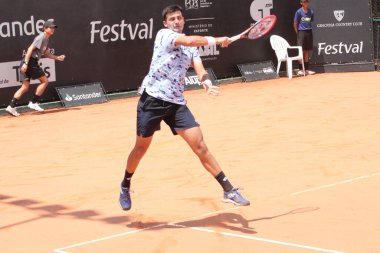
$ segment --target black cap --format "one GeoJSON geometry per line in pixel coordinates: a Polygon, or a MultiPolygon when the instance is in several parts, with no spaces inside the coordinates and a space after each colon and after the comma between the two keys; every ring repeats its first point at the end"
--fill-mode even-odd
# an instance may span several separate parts
{"type": "Polygon", "coordinates": [[[55,28],[59,27],[56,25],[55,24],[53,20],[51,19],[50,19],[46,21],[43,26],[44,28],[45,29],[50,27],[55,28]]]}

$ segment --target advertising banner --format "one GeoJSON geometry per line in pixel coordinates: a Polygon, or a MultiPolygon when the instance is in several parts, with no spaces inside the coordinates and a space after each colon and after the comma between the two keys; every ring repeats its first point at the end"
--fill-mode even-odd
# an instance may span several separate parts
{"type": "Polygon", "coordinates": [[[91,83],[89,84],[85,84],[73,86],[61,87],[57,87],[56,89],[61,99],[62,104],[66,107],[72,107],[92,104],[97,103],[103,103],[109,100],[104,92],[103,87],[101,83],[91,83]]]}
{"type": "Polygon", "coordinates": [[[361,1],[353,0],[315,0],[310,2],[310,7],[314,12],[313,32],[314,38],[314,46],[313,55],[311,63],[320,65],[334,63],[342,64],[346,63],[363,62],[372,62],[374,58],[373,52],[372,33],[372,25],[370,9],[370,1],[366,0],[361,1]]]}
{"type": "MultiPolygon", "coordinates": [[[[163,28],[162,9],[170,4],[180,4],[183,8],[186,22],[184,32],[188,35],[231,36],[236,35],[264,16],[274,13],[279,20],[271,33],[255,41],[241,40],[225,48],[214,46],[199,47],[205,67],[213,69],[217,78],[240,76],[237,64],[268,60],[277,61],[269,42],[270,34],[278,34],[294,45],[296,38],[292,27],[294,13],[299,5],[298,1],[288,0],[241,0],[237,1],[217,0],[174,0],[169,2],[162,0],[149,1],[133,0],[113,0],[79,1],[75,0],[55,1],[40,0],[37,5],[35,1],[20,0],[16,1],[0,0],[0,107],[6,107],[15,92],[19,87],[17,69],[19,62],[36,35],[41,32],[44,21],[52,18],[59,27],[50,39],[48,46],[55,55],[66,54],[65,62],[42,60],[43,68],[49,80],[49,84],[42,98],[45,101],[60,100],[54,88],[62,86],[69,86],[81,83],[102,82],[106,93],[135,90],[139,87],[144,77],[148,73],[153,51],[154,40],[158,30],[163,28]]],[[[33,95],[36,86],[34,83],[19,104],[25,104],[33,95]]]]}
{"type": "Polygon", "coordinates": [[[259,62],[244,64],[239,64],[238,67],[245,82],[249,82],[261,80],[266,80],[278,78],[278,75],[271,61],[267,61],[263,62],[259,62]]]}

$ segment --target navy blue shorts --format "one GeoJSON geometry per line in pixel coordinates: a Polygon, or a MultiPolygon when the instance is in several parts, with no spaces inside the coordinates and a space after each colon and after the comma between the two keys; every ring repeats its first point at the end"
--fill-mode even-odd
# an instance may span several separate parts
{"type": "Polygon", "coordinates": [[[137,136],[148,137],[153,136],[154,132],[160,130],[160,124],[162,120],[169,126],[174,135],[176,135],[178,130],[183,130],[199,126],[191,112],[186,105],[181,105],[168,102],[161,100],[151,96],[144,91],[139,100],[137,107],[137,136]]]}

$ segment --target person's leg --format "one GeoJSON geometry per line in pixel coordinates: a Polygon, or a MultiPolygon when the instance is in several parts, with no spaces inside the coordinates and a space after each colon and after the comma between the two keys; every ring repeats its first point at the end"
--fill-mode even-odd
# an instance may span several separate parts
{"type": "MultiPolygon", "coordinates": [[[[28,90],[30,85],[30,81],[31,80],[27,79],[23,81],[21,86],[15,93],[13,98],[17,99],[15,100],[20,100],[24,93],[25,94],[28,90]]],[[[12,107],[14,107],[13,105],[12,107]]]]}
{"type": "Polygon", "coordinates": [[[221,172],[221,168],[214,157],[209,150],[203,138],[203,135],[201,131],[200,127],[194,127],[189,129],[183,130],[178,130],[177,132],[188,144],[193,151],[198,157],[200,161],[204,167],[211,175],[215,177],[221,172]]]}
{"type": "MultiPolygon", "coordinates": [[[[297,35],[297,45],[302,47],[303,51],[303,58],[304,56],[305,51],[304,48],[304,42],[305,44],[304,37],[304,31],[299,31],[297,35]]],[[[300,60],[298,61],[299,67],[298,65],[299,71],[298,70],[297,75],[304,75],[303,65],[302,64],[302,60],[300,60]]]]}
{"type": "Polygon", "coordinates": [[[21,98],[28,90],[30,85],[30,81],[29,79],[25,79],[22,83],[21,87],[16,91],[10,103],[6,109],[7,112],[14,116],[20,116],[15,107],[16,107],[17,103],[21,98]]]}
{"type": "Polygon", "coordinates": [[[119,198],[119,202],[121,207],[124,211],[130,210],[132,205],[130,194],[130,189],[131,179],[133,175],[136,170],[139,163],[145,154],[151,143],[153,136],[146,137],[136,136],[136,142],[134,147],[130,153],[128,158],[124,178],[121,184],[121,189],[119,198]]]}
{"type": "Polygon", "coordinates": [[[247,199],[243,198],[236,188],[234,188],[220,167],[214,156],[210,152],[204,140],[200,127],[194,127],[189,129],[181,130],[177,130],[177,132],[188,144],[193,151],[198,157],[204,167],[219,183],[222,187],[224,191],[224,201],[233,203],[236,205],[249,205],[250,203],[247,199]]]}
{"type": "Polygon", "coordinates": [[[305,68],[306,73],[309,69],[309,50],[307,49],[305,50],[303,50],[304,63],[305,67],[305,68]]]}
{"type": "Polygon", "coordinates": [[[153,138],[153,136],[149,137],[146,137],[136,136],[136,140],[134,148],[133,148],[128,157],[125,173],[125,176],[122,182],[122,187],[129,188],[130,186],[130,180],[133,174],[136,170],[138,165],[148,149],[150,145],[153,138]]]}
{"type": "MultiPolygon", "coordinates": [[[[36,96],[41,97],[46,89],[47,85],[48,87],[48,82],[49,82],[47,77],[45,76],[40,76],[42,77],[38,78],[40,82],[40,83],[37,87],[35,94],[36,96]]],[[[38,102],[37,100],[36,102],[38,102]]]]}
{"type": "Polygon", "coordinates": [[[128,157],[127,163],[123,180],[121,184],[121,190],[119,200],[121,206],[123,210],[127,211],[131,208],[130,187],[131,183],[131,179],[139,164],[141,160],[145,154],[150,145],[153,138],[154,132],[160,130],[160,123],[164,114],[166,110],[163,110],[160,105],[161,101],[155,98],[150,96],[144,91],[139,100],[137,107],[136,136],[135,146],[130,153],[128,157]]]}
{"type": "Polygon", "coordinates": [[[37,86],[36,91],[34,95],[28,105],[28,107],[32,109],[40,112],[44,111],[44,109],[40,107],[39,102],[40,99],[46,89],[47,85],[48,85],[48,81],[47,77],[43,75],[44,76],[39,77],[40,84],[37,86]]]}

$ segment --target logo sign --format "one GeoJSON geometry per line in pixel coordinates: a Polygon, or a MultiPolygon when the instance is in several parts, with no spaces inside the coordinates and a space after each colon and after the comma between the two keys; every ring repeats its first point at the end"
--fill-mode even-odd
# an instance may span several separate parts
{"type": "Polygon", "coordinates": [[[238,67],[241,74],[245,82],[248,82],[262,80],[266,80],[278,78],[278,75],[274,68],[272,61],[266,61],[264,62],[260,62],[244,64],[239,64],[238,67]]]}
{"type": "Polygon", "coordinates": [[[191,9],[198,9],[199,7],[199,0],[185,0],[185,6],[186,10],[191,9]]]}
{"type": "MultiPolygon", "coordinates": [[[[20,61],[11,61],[13,62],[8,62],[0,63],[0,88],[10,87],[15,86],[19,86],[21,85],[20,80],[20,61]]],[[[55,62],[53,59],[44,58],[39,61],[40,65],[45,74],[49,81],[49,82],[53,82],[56,81],[56,77],[55,62]]],[[[31,80],[31,84],[35,84],[39,82],[38,78],[37,80],[31,80]]]]}
{"type": "Polygon", "coordinates": [[[206,0],[185,0],[185,9],[188,10],[192,9],[207,8],[211,7],[213,4],[213,2],[206,0]]]}
{"type": "Polygon", "coordinates": [[[270,15],[270,10],[273,9],[273,0],[254,0],[251,5],[250,8],[250,13],[253,20],[258,21],[264,17],[270,15]]]}
{"type": "MultiPolygon", "coordinates": [[[[197,75],[195,71],[191,70],[189,70],[186,75],[185,80],[185,90],[203,89],[203,84],[202,86],[197,75]]],[[[208,74],[209,78],[213,85],[217,85],[218,83],[218,82],[212,69],[211,68],[207,68],[206,70],[208,74]]]]}
{"type": "Polygon", "coordinates": [[[337,21],[340,22],[343,20],[345,12],[344,10],[334,10],[334,15],[337,21]]]}
{"type": "Polygon", "coordinates": [[[101,82],[95,82],[97,83],[92,83],[75,86],[55,87],[61,100],[61,101],[65,107],[70,107],[86,105],[97,103],[102,103],[108,101],[108,99],[105,93],[101,82]]]}

